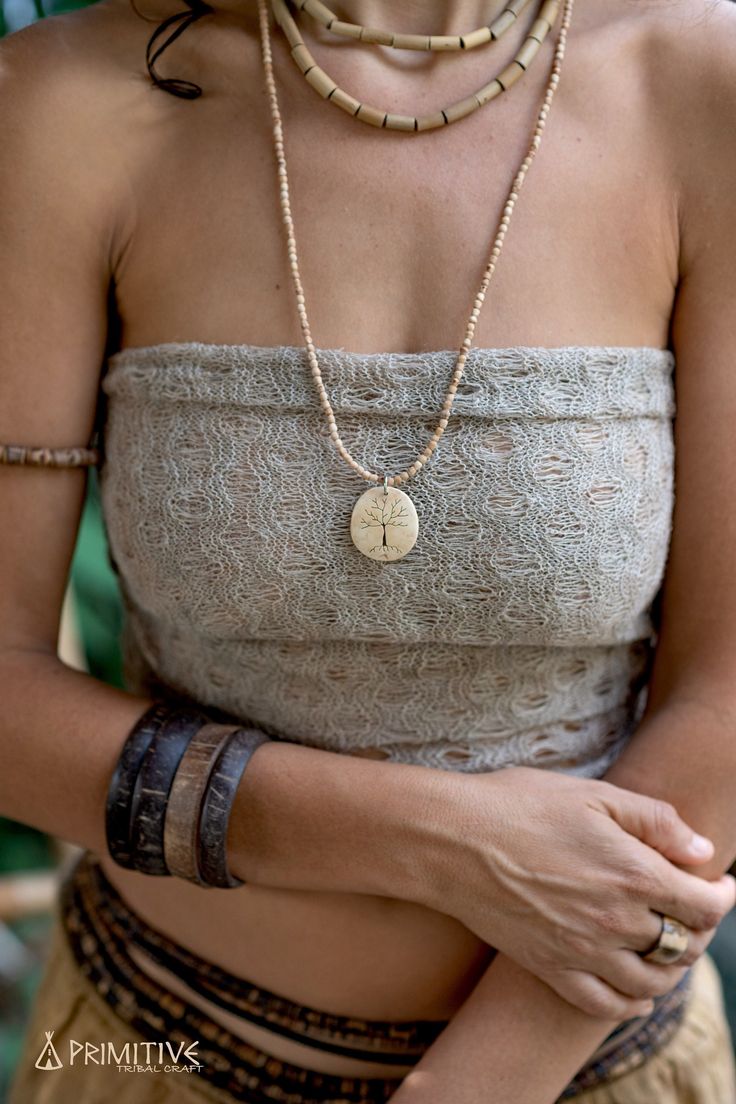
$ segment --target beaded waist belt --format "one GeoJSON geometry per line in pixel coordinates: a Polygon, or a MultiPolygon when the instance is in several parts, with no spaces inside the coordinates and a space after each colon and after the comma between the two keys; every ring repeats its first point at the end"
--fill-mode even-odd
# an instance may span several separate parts
{"type": "MultiPolygon", "coordinates": [[[[232,974],[192,953],[146,924],[120,897],[91,853],[85,851],[65,880],[61,892],[61,916],[70,946],[80,970],[118,1017],[149,1041],[162,1042],[172,1038],[197,1045],[201,1077],[236,1100],[280,1104],[384,1104],[396,1090],[401,1078],[358,1078],[324,1074],[276,1059],[215,1023],[204,1012],[141,971],[127,949],[136,944],[154,960],[177,975],[192,991],[244,1020],[317,1049],[383,1064],[413,1066],[445,1027],[448,1021],[368,1021],[303,1007],[232,974]]],[[[684,1015],[689,989],[689,973],[674,990],[655,1002],[655,1012],[632,1032],[623,1024],[608,1037],[612,1048],[580,1071],[559,1098],[564,1101],[639,1067],[671,1038],[684,1015]]]]}

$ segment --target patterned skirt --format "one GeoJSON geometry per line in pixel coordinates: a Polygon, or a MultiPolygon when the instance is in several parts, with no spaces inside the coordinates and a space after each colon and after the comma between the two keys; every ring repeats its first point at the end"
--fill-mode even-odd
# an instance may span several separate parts
{"type": "MultiPolygon", "coordinates": [[[[366,1021],[305,1008],[226,972],[150,928],[118,895],[91,854],[85,852],[64,881],[60,895],[46,965],[8,1104],[95,1104],[113,1098],[117,1104],[165,1104],[244,1101],[253,1104],[385,1104],[399,1085],[401,1077],[350,1078],[319,1072],[279,1060],[227,1030],[223,1023],[142,971],[131,951],[135,946],[220,1010],[319,1050],[405,1068],[414,1064],[446,1025],[446,1021],[366,1021]]],[[[654,1016],[632,1027],[624,1025],[610,1036],[605,1056],[581,1069],[558,1100],[587,1104],[736,1104],[736,1075],[718,975],[711,960],[704,955],[675,991],[658,1000],[654,1016]]],[[[487,1102],[494,1100],[493,1085],[488,1085],[487,1102]]]]}

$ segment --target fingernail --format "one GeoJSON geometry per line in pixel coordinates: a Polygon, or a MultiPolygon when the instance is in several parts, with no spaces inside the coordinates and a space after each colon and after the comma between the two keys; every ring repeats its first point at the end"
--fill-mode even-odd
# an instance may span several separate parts
{"type": "Polygon", "coordinates": [[[713,850],[713,843],[708,839],[698,834],[693,834],[689,847],[694,854],[701,856],[710,855],[713,850]]]}

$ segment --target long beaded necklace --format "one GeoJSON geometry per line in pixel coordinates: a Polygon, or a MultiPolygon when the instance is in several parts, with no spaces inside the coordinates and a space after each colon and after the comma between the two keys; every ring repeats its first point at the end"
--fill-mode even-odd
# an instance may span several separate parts
{"type": "MultiPolygon", "coordinates": [[[[267,0],[258,0],[261,41],[266,83],[271,106],[275,152],[278,169],[280,199],[288,246],[288,254],[296,295],[296,301],[311,370],[328,424],[329,434],[340,456],[365,480],[373,484],[383,484],[382,489],[371,488],[362,493],[356,502],[350,520],[351,537],[357,549],[371,559],[385,563],[402,559],[415,544],[418,534],[418,518],[414,503],[398,486],[414,477],[430,459],[447,425],[458,386],[461,379],[487,289],[497,264],[521,187],[540,144],[554,94],[559,82],[574,0],[564,0],[563,16],[545,95],[527,152],[514,178],[503,209],[489,260],[470,314],[454,371],[436,428],[424,451],[406,470],[393,476],[376,474],[355,460],[340,438],[332,408],[322,378],[306,312],[304,291],[299,270],[293,220],[291,214],[282,122],[278,102],[271,50],[267,0]]],[[[274,9],[282,0],[270,0],[274,9]]]]}

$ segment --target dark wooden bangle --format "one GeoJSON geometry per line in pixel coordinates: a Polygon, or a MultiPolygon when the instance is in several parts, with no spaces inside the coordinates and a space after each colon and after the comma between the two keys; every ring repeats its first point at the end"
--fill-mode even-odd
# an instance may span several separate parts
{"type": "Polygon", "coordinates": [[[121,752],[109,785],[106,801],[105,818],[106,840],[109,853],[115,862],[126,868],[133,868],[133,862],[130,835],[132,798],[136,780],[143,758],[157,733],[171,712],[171,706],[158,701],[142,714],[129,734],[121,752]]]}
{"type": "Polygon", "coordinates": [[[241,728],[232,735],[221,752],[213,770],[203,798],[199,823],[198,865],[203,882],[211,887],[232,888],[242,885],[243,881],[230,873],[226,846],[228,826],[232,807],[241,778],[250,759],[257,748],[271,739],[266,733],[256,728],[241,728]]]}
{"type": "Polygon", "coordinates": [[[131,814],[131,844],[133,867],[140,872],[153,875],[165,875],[169,874],[164,857],[164,826],[166,806],[175,774],[191,738],[210,718],[196,710],[174,709],[157,733],[143,757],[134,787],[131,814]]]}
{"type": "Polygon", "coordinates": [[[198,830],[201,805],[214,766],[226,742],[241,726],[212,722],[204,725],[192,736],[176,772],[166,806],[164,824],[164,860],[171,875],[183,878],[199,885],[203,884],[198,864],[198,830]]]}

